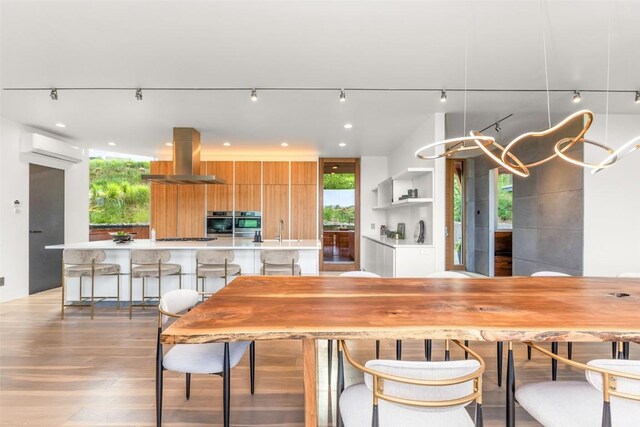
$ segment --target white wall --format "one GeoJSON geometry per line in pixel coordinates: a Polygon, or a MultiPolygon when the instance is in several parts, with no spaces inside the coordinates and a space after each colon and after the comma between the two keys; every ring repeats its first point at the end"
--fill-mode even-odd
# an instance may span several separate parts
{"type": "MultiPolygon", "coordinates": [[[[387,157],[377,156],[362,156],[360,159],[360,224],[361,236],[368,235],[379,234],[380,226],[386,223],[385,212],[371,209],[377,205],[377,195],[371,190],[388,177],[387,170],[387,157]],[[372,223],[375,228],[372,229],[372,223]]],[[[361,237],[360,248],[360,265],[364,267],[364,261],[367,256],[365,246],[361,237]]]]}
{"type": "Polygon", "coordinates": [[[48,135],[42,131],[29,128],[2,118],[0,145],[0,276],[5,276],[5,286],[0,288],[0,301],[7,301],[28,295],[29,281],[28,275],[29,241],[29,163],[33,163],[65,170],[65,243],[87,241],[89,233],[88,207],[89,203],[89,164],[87,159],[80,163],[72,165],[68,163],[26,154],[20,153],[20,139],[23,132],[35,132],[59,139],[57,135],[48,135]],[[19,200],[21,208],[15,213],[12,206],[14,200],[19,200]]]}
{"type": "MultiPolygon", "coordinates": [[[[640,151],[636,151],[609,168],[592,175],[589,170],[585,170],[584,183],[584,276],[614,276],[623,272],[640,272],[640,151]]],[[[609,115],[608,136],[606,144],[615,149],[640,134],[640,115],[609,115]]],[[[590,139],[605,144],[605,115],[596,115],[594,123],[586,136],[590,139]]],[[[599,164],[607,155],[603,150],[588,146],[585,149],[585,161],[599,164]]]]}

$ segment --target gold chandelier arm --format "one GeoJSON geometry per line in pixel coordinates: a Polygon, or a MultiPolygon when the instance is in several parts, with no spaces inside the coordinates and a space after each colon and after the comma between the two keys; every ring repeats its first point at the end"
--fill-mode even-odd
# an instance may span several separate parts
{"type": "MultiPolygon", "coordinates": [[[[579,133],[574,137],[570,138],[572,142],[563,147],[563,152],[572,147],[578,140],[582,139],[590,127],[593,121],[593,113],[588,110],[581,110],[572,114],[556,125],[544,131],[538,132],[527,132],[517,137],[504,147],[501,157],[502,162],[514,168],[521,167],[518,163],[512,163],[507,159],[515,159],[512,155],[512,149],[527,138],[540,138],[548,136],[561,131],[567,127],[571,123],[582,116],[583,122],[583,126],[579,133]]],[[[555,152],[543,159],[528,164],[522,165],[528,168],[538,166],[549,161],[559,155],[555,152]]]]}
{"type": "Polygon", "coordinates": [[[618,160],[614,150],[607,146],[598,142],[585,139],[581,139],[580,142],[584,144],[590,144],[607,151],[610,156],[608,158],[609,160],[605,163],[593,164],[578,160],[567,155],[565,152],[574,142],[571,138],[563,138],[555,144],[554,150],[559,157],[566,161],[578,166],[584,167],[585,168],[600,169],[608,167],[612,165],[618,160]]]}
{"type": "Polygon", "coordinates": [[[639,135],[621,146],[606,158],[595,168],[591,172],[592,175],[604,169],[611,159],[617,156],[617,161],[621,160],[628,155],[637,150],[640,149],[640,135],[639,135]]]}
{"type": "Polygon", "coordinates": [[[415,157],[425,160],[432,160],[444,157],[450,157],[459,152],[478,149],[479,147],[475,145],[471,146],[465,146],[464,142],[472,142],[477,144],[476,140],[481,141],[481,145],[487,147],[495,143],[495,139],[492,137],[483,135],[478,137],[464,137],[454,138],[438,141],[424,146],[418,149],[415,153],[415,157]],[[422,154],[425,151],[439,146],[445,146],[445,150],[440,154],[428,155],[422,154]],[[447,148],[447,144],[451,144],[451,146],[447,148]]]}
{"type": "MultiPolygon", "coordinates": [[[[522,163],[514,154],[508,153],[508,155],[512,160],[516,162],[516,166],[512,166],[507,163],[502,161],[501,157],[494,155],[487,147],[482,144],[476,139],[473,140],[479,148],[496,163],[508,170],[514,174],[523,177],[528,177],[530,173],[527,166],[522,163]]],[[[492,145],[497,149],[504,151],[504,148],[494,141],[492,145]]],[[[475,138],[482,136],[479,132],[472,131],[471,134],[475,138]]]]}

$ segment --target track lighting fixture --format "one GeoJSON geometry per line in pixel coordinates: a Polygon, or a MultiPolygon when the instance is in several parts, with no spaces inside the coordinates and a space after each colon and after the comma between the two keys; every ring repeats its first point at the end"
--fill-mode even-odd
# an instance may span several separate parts
{"type": "Polygon", "coordinates": [[[501,126],[500,128],[499,123],[496,123],[495,126],[495,130],[498,134],[501,130],[501,126]]]}
{"type": "Polygon", "coordinates": [[[576,90],[575,92],[574,90],[573,101],[575,103],[579,103],[581,100],[581,96],[580,91],[576,90]]]}
{"type": "Polygon", "coordinates": [[[58,98],[57,89],[53,88],[50,93],[50,98],[53,100],[58,100],[58,98]]]}
{"type": "Polygon", "coordinates": [[[441,92],[440,101],[441,103],[445,103],[447,99],[447,95],[445,90],[442,90],[441,92]]]}
{"type": "Polygon", "coordinates": [[[140,101],[143,99],[142,91],[141,88],[137,88],[139,89],[136,89],[135,98],[140,101]]]}
{"type": "Polygon", "coordinates": [[[252,89],[251,94],[251,99],[254,103],[255,102],[258,100],[258,97],[256,89],[252,89]]]}
{"type": "Polygon", "coordinates": [[[341,88],[339,100],[341,102],[346,102],[346,97],[345,90],[341,88]]]}
{"type": "Polygon", "coordinates": [[[636,104],[640,104],[640,91],[636,91],[635,94],[635,102],[636,104]]]}

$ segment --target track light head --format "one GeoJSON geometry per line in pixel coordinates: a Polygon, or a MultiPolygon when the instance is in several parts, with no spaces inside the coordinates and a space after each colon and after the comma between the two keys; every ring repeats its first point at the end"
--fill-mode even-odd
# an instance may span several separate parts
{"type": "Polygon", "coordinates": [[[442,90],[441,92],[440,101],[441,103],[445,103],[447,99],[447,95],[445,90],[442,90]]]}
{"type": "Polygon", "coordinates": [[[495,126],[495,130],[497,133],[501,132],[501,126],[500,128],[499,123],[496,123],[495,126]]]}
{"type": "Polygon", "coordinates": [[[640,104],[640,91],[636,91],[635,94],[635,102],[636,104],[640,104]]]}
{"type": "Polygon", "coordinates": [[[341,88],[339,101],[342,102],[346,102],[346,97],[345,90],[341,88]]]}
{"type": "Polygon", "coordinates": [[[258,100],[258,97],[256,89],[252,89],[251,94],[251,99],[254,103],[255,102],[258,100]]]}
{"type": "Polygon", "coordinates": [[[581,102],[581,96],[580,91],[576,90],[577,91],[574,91],[573,99],[572,97],[574,103],[578,103],[581,102]]]}
{"type": "Polygon", "coordinates": [[[58,100],[58,98],[57,89],[53,88],[52,87],[50,94],[50,98],[53,100],[58,100]]]}
{"type": "Polygon", "coordinates": [[[141,88],[137,88],[139,89],[136,89],[135,98],[139,101],[141,101],[143,98],[143,96],[141,88]]]}

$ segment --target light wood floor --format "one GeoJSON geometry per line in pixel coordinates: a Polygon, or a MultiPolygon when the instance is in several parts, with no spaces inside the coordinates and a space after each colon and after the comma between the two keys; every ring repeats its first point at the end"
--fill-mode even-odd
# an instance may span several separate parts
{"type": "MultiPolygon", "coordinates": [[[[97,307],[95,319],[90,321],[88,309],[69,308],[66,320],[61,321],[59,315],[60,290],[56,289],[8,303],[0,304],[0,426],[154,426],[154,371],[156,327],[156,312],[150,309],[135,311],[133,320],[129,320],[127,309],[118,313],[113,307],[97,307]]],[[[249,392],[248,354],[232,372],[231,424],[239,426],[303,426],[303,398],[301,344],[295,341],[257,342],[256,394],[252,397],[249,392]]],[[[221,425],[222,382],[219,376],[193,376],[191,400],[184,399],[184,377],[173,373],[165,373],[164,426],[221,425]]],[[[485,426],[504,426],[504,387],[497,388],[494,343],[471,343],[485,357],[488,367],[484,382],[485,426]]],[[[320,425],[333,425],[335,402],[327,382],[326,340],[319,343],[319,400],[320,425]]],[[[516,346],[517,383],[550,379],[550,363],[540,355],[534,355],[534,360],[527,362],[525,347],[516,346]]],[[[581,360],[610,357],[610,344],[574,344],[574,358],[581,360]]],[[[364,341],[350,344],[354,354],[362,361],[374,357],[374,342],[364,341]]],[[[423,360],[422,341],[404,341],[403,359],[423,360]]],[[[583,374],[561,366],[559,376],[561,380],[584,379],[583,374]]],[[[539,425],[518,407],[517,416],[518,426],[534,426],[539,425]]],[[[383,357],[395,358],[395,342],[383,342],[383,357]]],[[[352,370],[347,370],[347,386],[362,379],[352,370]]],[[[436,341],[434,349],[436,357],[442,358],[442,345],[436,341]]],[[[633,346],[632,357],[637,357],[640,348],[633,346]]],[[[453,353],[453,358],[462,357],[459,351],[453,353]]],[[[333,379],[334,386],[336,369],[334,362],[333,379]]],[[[566,346],[561,345],[561,351],[566,352],[566,346]]]]}

